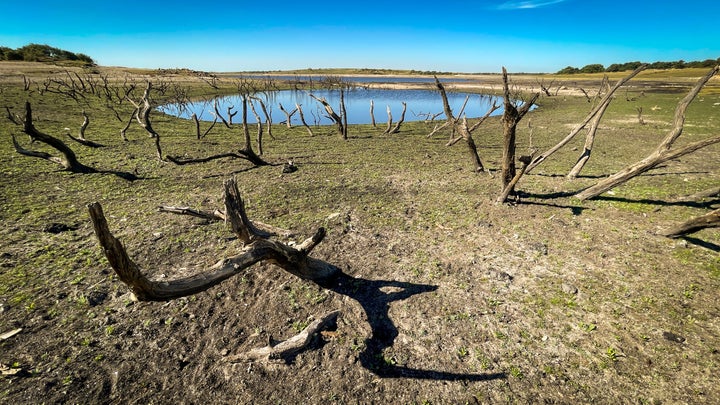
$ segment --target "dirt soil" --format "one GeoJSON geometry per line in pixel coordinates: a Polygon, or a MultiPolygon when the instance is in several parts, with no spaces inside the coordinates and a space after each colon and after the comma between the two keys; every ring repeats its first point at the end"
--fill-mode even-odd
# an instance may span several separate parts
{"type": "MultiPolygon", "coordinates": [[[[344,142],[331,126],[315,128],[313,137],[301,126],[273,125],[273,138],[265,134],[263,158],[277,165],[255,167],[240,158],[180,166],[156,160],[153,142],[136,123],[129,128],[127,143],[118,136],[133,107],[88,92],[76,101],[69,96],[40,90],[45,76],[70,77],[59,69],[32,73],[27,91],[19,74],[5,72],[0,87],[2,105],[19,114],[26,100],[32,102],[36,128],[68,142],[83,163],[107,172],[72,175],[50,161],[19,155],[13,148],[10,134],[26,149],[54,152],[23,135],[20,127],[2,118],[0,150],[0,335],[0,402],[9,404],[64,403],[634,403],[720,403],[720,301],[720,230],[708,229],[678,240],[658,236],[656,232],[719,207],[720,198],[681,202],[676,199],[720,184],[718,144],[668,163],[594,200],[580,202],[571,195],[647,155],[671,128],[674,107],[696,78],[673,79],[675,91],[667,91],[669,81],[643,80],[619,92],[601,125],[593,157],[578,180],[564,178],[583,148],[580,138],[519,181],[520,199],[512,204],[497,204],[502,139],[500,118],[487,121],[474,135],[480,154],[492,174],[474,173],[463,144],[446,147],[448,132],[428,138],[435,122],[405,123],[398,134],[382,135],[383,127],[353,126],[344,142]],[[280,240],[298,243],[322,226],[329,234],[311,255],[341,268],[341,276],[323,285],[299,279],[270,264],[259,264],[204,292],[167,302],[138,302],[111,269],[96,240],[85,205],[96,200],[102,204],[112,232],[121,239],[132,259],[153,279],[172,279],[194,274],[243,249],[226,224],[157,211],[159,205],[186,206],[205,210],[222,209],[222,182],[235,176],[251,219],[292,230],[296,236],[280,240]],[[293,337],[316,318],[337,309],[340,317],[295,356],[265,361],[233,361],[236,355],[293,337]],[[72,142],[64,133],[76,133],[85,109],[92,120],[85,137],[105,146],[93,149],[72,142]],[[282,174],[282,165],[292,158],[299,170],[282,174]],[[128,182],[116,172],[132,173],[140,179],[128,182]],[[646,125],[637,122],[638,107],[642,107],[646,125]]],[[[552,146],[590,111],[592,103],[570,91],[544,98],[519,126],[518,153],[552,146]]],[[[195,138],[193,122],[151,113],[166,154],[195,158],[236,150],[242,142],[240,126],[214,128],[203,140],[195,138]]],[[[720,133],[720,92],[715,79],[689,109],[683,143],[720,133]]],[[[141,95],[144,79],[112,72],[117,87],[135,78],[141,95]]],[[[590,89],[597,79],[583,83],[563,81],[565,87],[590,89]]],[[[204,81],[196,80],[196,90],[214,92],[204,81]]],[[[153,81],[173,83],[173,77],[151,77],[153,81]]]]}

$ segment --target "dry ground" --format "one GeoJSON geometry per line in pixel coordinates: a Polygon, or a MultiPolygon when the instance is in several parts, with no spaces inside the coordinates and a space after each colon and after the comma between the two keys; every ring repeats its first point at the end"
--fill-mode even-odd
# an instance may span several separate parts
{"type": "MultiPolygon", "coordinates": [[[[0,333],[22,328],[19,333],[0,342],[0,400],[10,403],[719,403],[717,376],[720,371],[719,230],[705,230],[685,239],[672,240],[655,235],[659,230],[717,207],[719,199],[677,204],[673,198],[718,185],[718,145],[660,167],[595,200],[580,203],[571,194],[649,153],[669,128],[674,106],[691,85],[692,79],[642,80],[619,93],[602,124],[595,153],[579,180],[564,179],[579,153],[580,138],[520,181],[523,198],[516,205],[496,205],[499,177],[473,173],[462,146],[444,147],[446,134],[427,139],[433,123],[409,123],[391,137],[370,126],[353,126],[345,143],[329,127],[317,128],[313,138],[302,128],[273,127],[274,140],[266,137],[266,160],[279,163],[293,157],[300,170],[282,175],[280,166],[253,167],[243,160],[219,160],[197,165],[177,166],[155,160],[151,139],[135,124],[124,143],[117,133],[123,125],[99,98],[79,103],[53,94],[23,91],[21,78],[5,73],[0,87],[2,104],[18,112],[26,99],[33,103],[38,129],[64,138],[64,128],[78,128],[84,108],[92,120],[86,136],[106,146],[93,150],[72,144],[82,162],[102,169],[136,173],[142,178],[131,183],[111,174],[69,174],[42,160],[18,155],[12,148],[10,133],[26,147],[40,149],[7,120],[0,122],[1,217],[0,240],[0,333]],[[157,212],[158,204],[220,209],[222,181],[234,175],[238,180],[251,218],[296,231],[298,241],[325,225],[329,235],[312,255],[336,265],[344,274],[326,287],[298,279],[270,265],[259,265],[203,293],[165,303],[138,303],[112,272],[95,239],[85,204],[101,201],[111,229],[123,241],[133,259],[154,278],[173,278],[198,271],[242,249],[224,224],[157,212]],[[341,313],[336,325],[318,336],[310,347],[288,361],[234,363],[227,360],[236,354],[296,335],[313,318],[336,309],[341,313]],[[646,126],[635,120],[637,106],[644,106],[646,126]]],[[[582,96],[545,96],[521,124],[519,147],[522,152],[533,146],[545,149],[564,136],[591,108],[582,96]]],[[[167,154],[197,157],[238,149],[240,128],[218,128],[198,142],[190,122],[152,114],[167,154]]],[[[720,131],[720,96],[716,80],[690,108],[684,142],[720,131]]],[[[475,133],[480,153],[493,172],[500,165],[500,119],[494,119],[475,133]]],[[[125,116],[131,112],[127,103],[114,107],[125,116]]],[[[51,71],[31,76],[36,83],[51,71]]]]}

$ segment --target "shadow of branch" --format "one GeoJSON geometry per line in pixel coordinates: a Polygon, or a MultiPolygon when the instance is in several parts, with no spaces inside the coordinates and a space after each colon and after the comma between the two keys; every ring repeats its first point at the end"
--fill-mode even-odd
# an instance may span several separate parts
{"type": "Polygon", "coordinates": [[[365,340],[365,350],[360,354],[359,359],[362,366],[378,376],[384,378],[407,378],[452,381],[483,381],[502,378],[506,378],[506,373],[471,374],[418,369],[388,364],[381,359],[383,350],[393,345],[394,341],[398,335],[398,329],[389,317],[389,309],[391,303],[404,300],[415,295],[435,291],[439,288],[434,285],[418,284],[405,282],[381,280],[369,280],[350,276],[341,272],[337,278],[320,286],[353,299],[359,303],[365,312],[371,328],[371,336],[365,340]],[[382,289],[392,289],[392,292],[386,292],[382,289]]]}

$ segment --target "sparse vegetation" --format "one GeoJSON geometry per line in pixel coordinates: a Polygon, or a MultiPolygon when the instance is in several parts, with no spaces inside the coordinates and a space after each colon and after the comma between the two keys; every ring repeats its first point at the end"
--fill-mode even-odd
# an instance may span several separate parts
{"type": "MultiPolygon", "coordinates": [[[[137,123],[128,127],[126,142],[118,134],[134,109],[129,102],[88,93],[75,97],[40,90],[46,77],[103,77],[119,90],[135,82],[138,100],[148,79],[157,82],[156,103],[176,97],[175,85],[190,97],[236,92],[232,78],[220,77],[210,85],[201,75],[120,70],[98,67],[96,74],[66,66],[28,64],[21,74],[14,63],[0,77],[0,101],[13,112],[22,112],[25,101],[32,103],[34,124],[39,130],[62,137],[64,128],[78,128],[86,111],[91,120],[87,135],[105,147],[73,146],[79,160],[99,169],[97,173],[70,173],[45,160],[28,158],[15,152],[10,135],[30,144],[18,126],[3,117],[0,123],[0,334],[21,328],[21,332],[0,341],[0,364],[22,371],[0,378],[0,401],[10,403],[67,402],[325,402],[351,403],[369,400],[386,403],[562,402],[621,403],[631,397],[666,403],[718,403],[720,395],[712,370],[718,367],[717,293],[720,288],[719,230],[709,228],[677,241],[656,235],[659,230],[718,207],[718,198],[676,203],[676,198],[718,185],[718,144],[669,162],[593,200],[581,202],[571,195],[649,153],[672,123],[674,107],[705,69],[643,73],[609,106],[599,130],[593,157],[577,180],[562,176],[576,162],[577,150],[560,150],[517,185],[519,204],[496,204],[503,128],[499,118],[489,118],[473,135],[492,177],[469,169],[464,149],[441,147],[447,138],[428,138],[433,122],[406,122],[398,134],[388,135],[370,125],[351,125],[347,141],[340,141],[332,127],[313,128],[314,137],[303,128],[274,124],[263,159],[278,165],[293,159],[298,171],[282,174],[280,165],[256,167],[242,158],[179,166],[157,160],[152,140],[137,123]],[[233,176],[239,181],[251,218],[305,235],[324,225],[328,236],[312,253],[343,270],[342,285],[329,288],[299,279],[268,264],[258,265],[203,293],[163,303],[138,303],[110,268],[94,235],[85,205],[96,200],[106,207],[108,223],[136,262],[154,280],[168,280],[193,274],[242,249],[221,222],[157,212],[159,204],[210,210],[221,206],[222,181],[233,176]],[[339,309],[336,326],[321,333],[289,363],[233,363],[227,359],[237,353],[285,340],[303,330],[317,315],[339,309]],[[102,171],[134,173],[134,182],[102,171]],[[637,124],[637,106],[643,106],[645,125],[637,124]]],[[[542,97],[517,130],[518,152],[552,146],[592,108],[577,88],[597,89],[604,73],[575,75],[557,96],[542,97]]],[[[240,126],[218,126],[203,139],[197,139],[192,122],[153,112],[153,127],[162,135],[163,151],[176,156],[209,156],[242,147],[240,126]]],[[[720,132],[720,82],[715,77],[688,110],[683,138],[689,143],[720,132]]],[[[509,74],[518,90],[538,84],[540,77],[509,74]]],[[[500,75],[482,76],[499,88],[500,75]]]]}

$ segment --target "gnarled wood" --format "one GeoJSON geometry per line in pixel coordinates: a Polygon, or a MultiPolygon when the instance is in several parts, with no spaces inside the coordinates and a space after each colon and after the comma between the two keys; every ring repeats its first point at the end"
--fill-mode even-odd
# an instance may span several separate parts
{"type": "Polygon", "coordinates": [[[336,321],[340,311],[333,311],[320,317],[312,322],[298,334],[289,339],[276,344],[254,349],[247,352],[228,357],[229,362],[252,361],[286,360],[307,347],[312,341],[313,337],[319,332],[328,327],[336,321]]]}
{"type": "Polygon", "coordinates": [[[707,146],[720,142],[720,136],[691,143],[676,150],[671,150],[674,143],[682,133],[685,120],[685,114],[688,107],[703,87],[720,69],[720,65],[712,69],[702,78],[696,84],[685,97],[678,104],[676,109],[673,127],[656,149],[648,156],[640,161],[625,168],[577,194],[576,197],[581,200],[593,198],[629,180],[634,177],[651,169],[662,163],[685,155],[707,146]]]}
{"type": "Polygon", "coordinates": [[[31,139],[44,143],[61,153],[61,156],[54,156],[47,153],[28,150],[21,147],[13,135],[12,137],[13,145],[16,151],[21,154],[27,156],[41,158],[60,165],[65,170],[75,173],[97,173],[97,169],[87,166],[79,162],[73,150],[60,140],[52,136],[46,134],[38,130],[34,126],[32,116],[32,110],[30,102],[25,102],[25,118],[15,117],[14,118],[7,107],[8,118],[13,122],[17,124],[22,125],[24,133],[28,135],[31,139]]]}
{"type": "MultiPolygon", "coordinates": [[[[557,144],[548,150],[538,155],[528,166],[525,173],[531,172],[534,168],[540,164],[551,155],[556,152],[564,146],[571,140],[598,114],[605,111],[612,100],[613,94],[623,85],[642,71],[647,68],[647,64],[646,64],[639,67],[624,78],[618,81],[603,97],[595,108],[594,107],[581,123],[575,127],[573,129],[568,135],[557,144]]],[[[591,100],[585,91],[581,89],[590,102],[591,100]]]]}
{"type": "Polygon", "coordinates": [[[683,223],[659,233],[661,235],[672,238],[676,238],[708,228],[720,227],[720,208],[701,216],[689,220],[683,223]]]}
{"type": "Polygon", "coordinates": [[[328,116],[335,124],[337,128],[339,134],[345,139],[347,139],[347,134],[345,131],[345,127],[343,123],[343,119],[336,113],[330,105],[325,98],[319,98],[311,93],[308,95],[319,102],[324,108],[328,116]]]}
{"type": "MultiPolygon", "coordinates": [[[[502,175],[501,173],[503,190],[511,183],[516,173],[515,159],[516,139],[516,129],[519,122],[530,109],[541,93],[534,94],[529,101],[524,102],[520,107],[516,107],[515,102],[510,95],[510,88],[508,79],[507,70],[503,66],[502,71],[504,94],[504,113],[502,117],[503,129],[503,138],[502,175]]],[[[511,188],[510,193],[515,192],[511,188]]]]}
{"type": "Polygon", "coordinates": [[[225,182],[225,200],[227,217],[234,231],[242,241],[246,242],[245,250],[241,254],[221,260],[209,269],[193,276],[167,281],[153,281],[148,279],[130,258],[122,244],[110,231],[101,206],[98,202],[88,204],[88,209],[97,237],[110,264],[121,280],[128,285],[139,300],[148,301],[164,301],[204,291],[237,274],[241,273],[254,264],[263,261],[272,263],[301,278],[312,280],[327,280],[340,272],[338,268],[325,262],[308,256],[314,247],[322,241],[325,236],[325,231],[322,227],[312,236],[296,247],[291,247],[277,241],[265,239],[263,232],[254,227],[247,217],[235,180],[231,179],[225,182]]]}

